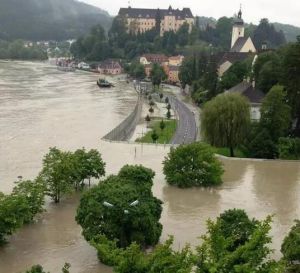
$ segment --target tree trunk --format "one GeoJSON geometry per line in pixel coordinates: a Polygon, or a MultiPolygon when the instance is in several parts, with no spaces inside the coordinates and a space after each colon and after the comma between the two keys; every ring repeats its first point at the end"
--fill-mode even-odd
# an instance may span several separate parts
{"type": "Polygon", "coordinates": [[[234,157],[234,149],[231,145],[230,147],[230,156],[233,157],[234,157]]]}

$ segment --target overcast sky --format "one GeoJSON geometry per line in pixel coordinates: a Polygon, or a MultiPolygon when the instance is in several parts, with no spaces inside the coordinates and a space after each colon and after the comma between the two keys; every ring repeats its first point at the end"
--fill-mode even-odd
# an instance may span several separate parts
{"type": "MultiPolygon", "coordinates": [[[[231,16],[238,11],[240,3],[242,4],[243,16],[246,22],[258,23],[261,18],[267,18],[272,22],[277,22],[291,24],[298,26],[300,26],[300,0],[221,0],[168,0],[170,1],[162,0],[130,0],[131,7],[139,8],[143,7],[152,8],[166,8],[171,4],[173,8],[190,7],[194,15],[218,18],[222,16],[231,16]]],[[[96,6],[97,6],[107,11],[112,15],[116,15],[120,7],[128,7],[128,0],[79,0],[96,6]]]]}

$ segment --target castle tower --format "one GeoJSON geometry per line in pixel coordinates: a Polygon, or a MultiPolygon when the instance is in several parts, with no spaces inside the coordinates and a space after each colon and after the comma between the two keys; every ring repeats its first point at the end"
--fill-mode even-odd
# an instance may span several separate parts
{"type": "Polygon", "coordinates": [[[241,8],[238,13],[238,16],[234,19],[234,23],[233,27],[232,34],[231,48],[233,47],[238,39],[244,37],[245,28],[244,26],[244,22],[242,18],[242,13],[241,8]]]}

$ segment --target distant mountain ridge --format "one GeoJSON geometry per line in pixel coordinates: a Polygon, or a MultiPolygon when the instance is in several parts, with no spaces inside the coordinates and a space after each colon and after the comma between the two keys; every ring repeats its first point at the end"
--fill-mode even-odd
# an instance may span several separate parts
{"type": "Polygon", "coordinates": [[[15,39],[19,38],[29,40],[61,40],[75,38],[88,32],[93,25],[100,24],[108,31],[112,21],[112,18],[106,11],[84,3],[73,0],[0,0],[0,39],[15,39]]]}

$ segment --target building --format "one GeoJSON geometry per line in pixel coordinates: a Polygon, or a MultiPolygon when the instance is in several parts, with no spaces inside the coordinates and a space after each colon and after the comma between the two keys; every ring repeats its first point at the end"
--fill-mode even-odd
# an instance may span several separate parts
{"type": "Polygon", "coordinates": [[[231,48],[229,52],[224,53],[222,57],[218,63],[218,77],[222,77],[223,75],[235,62],[244,60],[251,56],[254,57],[257,51],[251,38],[252,37],[245,37],[245,27],[244,22],[242,18],[242,12],[240,9],[237,16],[234,20],[232,31],[231,44],[231,48]]]}
{"type": "Polygon", "coordinates": [[[256,49],[252,40],[251,37],[245,37],[245,27],[244,22],[242,18],[242,13],[241,8],[239,12],[238,11],[238,15],[234,20],[234,22],[232,31],[231,48],[230,52],[237,52],[241,53],[242,52],[246,53],[251,52],[255,53],[256,49]]]}
{"type": "Polygon", "coordinates": [[[114,75],[118,75],[122,73],[123,71],[121,64],[117,61],[113,60],[107,60],[103,62],[98,66],[98,70],[100,74],[114,75]]]}
{"type": "Polygon", "coordinates": [[[255,53],[249,52],[248,53],[244,52],[225,52],[219,61],[218,64],[218,76],[221,78],[223,75],[234,63],[243,61],[250,57],[255,57],[255,53]]]}
{"type": "Polygon", "coordinates": [[[120,8],[118,16],[124,20],[127,27],[127,31],[134,34],[141,33],[148,31],[154,28],[159,28],[161,37],[166,31],[172,31],[177,32],[181,26],[186,22],[189,26],[189,30],[190,32],[195,22],[195,19],[190,9],[191,8],[184,8],[181,10],[177,9],[173,9],[171,6],[167,9],[154,9],[132,8],[130,6],[127,8],[120,8]]]}
{"type": "Polygon", "coordinates": [[[180,55],[176,56],[173,56],[169,57],[169,65],[172,66],[181,66],[184,59],[184,56],[180,55]]]}
{"type": "Polygon", "coordinates": [[[260,90],[255,87],[255,82],[251,83],[246,81],[244,81],[224,92],[233,93],[239,93],[244,96],[249,100],[251,108],[250,110],[251,112],[251,119],[254,120],[258,121],[260,119],[261,115],[260,110],[262,101],[265,96],[265,94],[260,90]]]}
{"type": "Polygon", "coordinates": [[[176,66],[170,65],[168,68],[168,82],[173,83],[171,84],[176,84],[180,82],[179,77],[180,66],[176,66]]]}
{"type": "Polygon", "coordinates": [[[162,54],[145,54],[140,57],[140,63],[144,65],[147,65],[155,63],[161,64],[168,63],[169,59],[166,55],[162,54]]]}

